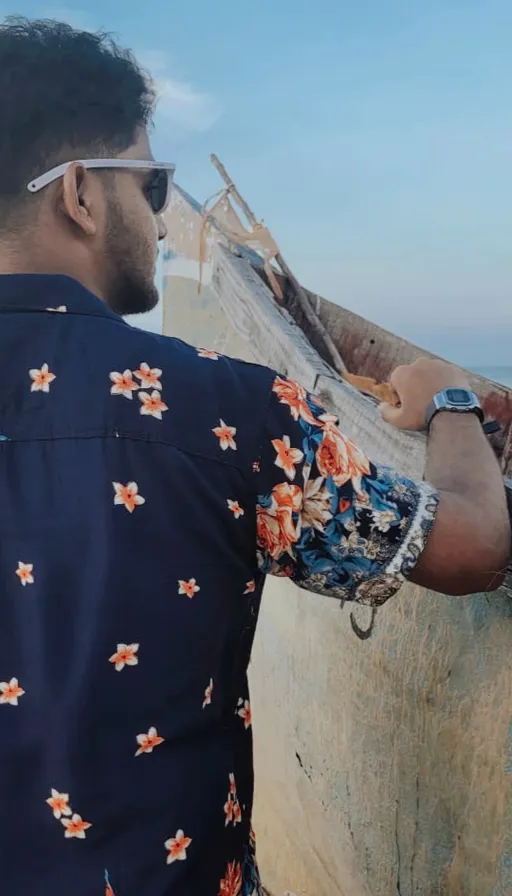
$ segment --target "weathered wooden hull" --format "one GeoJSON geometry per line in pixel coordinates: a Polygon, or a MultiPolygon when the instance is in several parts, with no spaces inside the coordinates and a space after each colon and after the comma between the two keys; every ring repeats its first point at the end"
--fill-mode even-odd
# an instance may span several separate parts
{"type": "MultiPolygon", "coordinates": [[[[378,612],[370,638],[361,641],[353,630],[369,628],[371,611],[307,593],[280,579],[267,581],[251,666],[256,775],[256,829],[260,862],[265,883],[278,896],[286,890],[300,896],[438,896],[504,896],[512,893],[512,605],[505,589],[493,595],[450,599],[408,584],[378,612]]],[[[237,258],[221,245],[212,246],[202,291],[197,293],[197,241],[200,219],[197,210],[184,196],[176,194],[168,216],[169,235],[164,294],[164,331],[188,341],[273,366],[316,390],[339,415],[344,429],[375,459],[416,477],[422,477],[425,446],[422,437],[398,433],[381,423],[373,404],[343,382],[325,364],[290,317],[277,307],[262,280],[244,258],[237,258]]],[[[382,355],[382,368],[361,365],[354,371],[384,379],[393,363],[411,359],[418,350],[403,342],[412,357],[382,355]]],[[[490,396],[503,415],[509,401],[507,390],[478,380],[479,392],[490,396]]],[[[369,357],[374,344],[361,345],[347,323],[338,340],[369,357]]],[[[322,316],[332,329],[351,314],[323,301],[322,316]]]]}

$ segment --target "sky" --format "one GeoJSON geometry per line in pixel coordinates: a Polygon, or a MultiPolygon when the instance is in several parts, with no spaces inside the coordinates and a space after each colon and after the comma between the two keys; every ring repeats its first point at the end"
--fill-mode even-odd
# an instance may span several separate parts
{"type": "Polygon", "coordinates": [[[423,346],[466,365],[512,364],[512,5],[510,0],[321,0],[261,0],[253,5],[227,0],[146,0],[131,7],[123,0],[84,0],[58,7],[43,1],[16,0],[17,13],[62,19],[77,27],[108,29],[133,50],[157,79],[161,96],[153,138],[155,156],[177,163],[177,182],[201,202],[221,187],[208,158],[216,151],[257,215],[270,227],[289,265],[306,286],[423,346]]]}

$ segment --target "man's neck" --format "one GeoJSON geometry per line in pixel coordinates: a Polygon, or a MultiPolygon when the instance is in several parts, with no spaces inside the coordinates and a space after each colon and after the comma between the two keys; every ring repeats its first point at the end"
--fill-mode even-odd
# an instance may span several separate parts
{"type": "Polygon", "coordinates": [[[102,289],[90,271],[85,271],[82,266],[70,263],[61,257],[56,258],[54,253],[47,253],[45,258],[41,252],[27,253],[21,253],[15,249],[5,245],[0,247],[0,275],[5,274],[59,275],[69,277],[75,280],[88,290],[99,298],[102,298],[102,289]]]}

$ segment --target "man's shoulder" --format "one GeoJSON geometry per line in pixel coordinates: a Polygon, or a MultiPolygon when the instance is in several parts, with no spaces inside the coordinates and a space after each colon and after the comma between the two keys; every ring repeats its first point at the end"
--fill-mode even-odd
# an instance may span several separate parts
{"type": "Polygon", "coordinates": [[[175,337],[162,336],[130,327],[123,338],[124,345],[117,344],[114,354],[117,360],[119,376],[132,372],[134,388],[139,387],[138,398],[151,409],[151,397],[164,404],[168,413],[162,412],[161,437],[190,452],[216,458],[232,465],[247,467],[253,460],[263,429],[276,372],[262,365],[228,357],[217,350],[193,346],[175,337]]]}
{"type": "Polygon", "coordinates": [[[226,387],[229,383],[233,390],[238,388],[255,390],[258,396],[269,393],[276,374],[273,370],[263,365],[226,355],[218,349],[194,346],[176,337],[157,334],[131,326],[129,330],[132,347],[147,353],[149,357],[159,361],[158,365],[173,371],[179,378],[190,377],[192,381],[201,381],[214,387],[226,387]]]}

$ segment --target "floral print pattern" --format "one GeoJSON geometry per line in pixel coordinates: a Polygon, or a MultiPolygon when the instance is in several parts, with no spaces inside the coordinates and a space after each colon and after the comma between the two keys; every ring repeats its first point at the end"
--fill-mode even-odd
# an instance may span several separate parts
{"type": "Polygon", "coordinates": [[[18,577],[22,586],[34,584],[35,579],[33,573],[33,564],[29,564],[18,561],[18,568],[15,573],[18,577]]]}
{"type": "Polygon", "coordinates": [[[118,643],[116,652],[108,659],[110,663],[114,664],[115,670],[118,672],[122,671],[126,666],[133,666],[138,665],[139,661],[138,656],[139,644],[133,643],[128,645],[123,643],[118,643]]]}
{"type": "Polygon", "coordinates": [[[311,409],[311,405],[317,405],[317,400],[313,397],[308,395],[304,387],[292,380],[282,378],[278,375],[274,381],[272,389],[274,394],[278,399],[280,403],[285,405],[289,408],[292,418],[295,422],[301,420],[308,424],[315,426],[317,421],[315,414],[311,409]]]}
{"type": "Polygon", "coordinates": [[[122,373],[116,371],[110,372],[110,378],[113,384],[110,389],[111,395],[119,395],[132,401],[134,393],[138,393],[140,404],[139,411],[141,416],[148,416],[162,422],[162,414],[168,410],[168,406],[164,401],[161,394],[162,390],[161,376],[163,371],[159,368],[151,368],[147,362],[142,362],[134,372],[128,368],[122,373]]]}
{"type": "Polygon", "coordinates": [[[159,391],[155,390],[151,394],[144,392],[139,392],[138,396],[141,402],[140,413],[142,415],[151,416],[161,421],[162,419],[162,413],[168,410],[168,406],[162,401],[159,391]]]}
{"type": "Polygon", "coordinates": [[[20,685],[17,678],[13,677],[9,682],[0,682],[0,704],[8,704],[14,706],[18,706],[18,700],[26,693],[20,685]]]}
{"type": "Polygon", "coordinates": [[[234,773],[230,773],[229,777],[230,785],[227,801],[224,806],[225,820],[225,827],[232,823],[234,827],[242,821],[242,813],[237,794],[235,779],[234,773]]]}
{"type": "Polygon", "coordinates": [[[215,427],[212,431],[219,440],[220,448],[224,451],[229,449],[233,450],[237,450],[235,438],[237,431],[236,427],[228,426],[221,418],[220,421],[219,426],[215,427]]]}
{"type": "Polygon", "coordinates": [[[276,452],[277,456],[275,461],[275,465],[284,471],[288,479],[293,480],[296,474],[295,466],[301,462],[303,458],[303,453],[300,449],[291,447],[290,436],[284,435],[282,439],[276,439],[272,440],[272,444],[276,452]]]}
{"type": "Polygon", "coordinates": [[[65,828],[64,835],[66,839],[85,839],[87,830],[92,827],[91,823],[84,821],[81,815],[74,812],[69,804],[69,794],[60,792],[54,788],[51,788],[51,796],[45,801],[52,811],[54,818],[65,828]]]}
{"type": "Polygon", "coordinates": [[[55,819],[60,820],[64,816],[71,816],[72,811],[69,805],[69,794],[60,792],[53,788],[51,790],[51,796],[46,801],[52,810],[55,819]]]}
{"type": "Polygon", "coordinates": [[[250,703],[247,699],[240,698],[238,702],[237,711],[238,716],[244,721],[244,726],[246,730],[251,727],[252,721],[252,717],[250,703]]]}
{"type": "Polygon", "coordinates": [[[114,492],[115,490],[114,504],[124,506],[129,513],[133,513],[136,507],[145,504],[145,498],[138,493],[138,484],[135,482],[131,482],[126,485],[118,482],[113,482],[114,492]]]}
{"type": "Polygon", "coordinates": [[[190,837],[186,837],[183,830],[178,830],[174,838],[168,839],[165,843],[165,848],[168,852],[167,860],[167,864],[171,864],[177,861],[185,861],[187,858],[187,851],[193,841],[190,837]]]}
{"type": "Polygon", "coordinates": [[[133,400],[133,393],[137,391],[139,387],[137,383],[134,381],[132,373],[128,368],[122,373],[114,371],[110,373],[110,378],[113,384],[110,391],[112,395],[118,395],[130,400],[133,400]]]}
{"type": "Polygon", "coordinates": [[[135,377],[140,380],[141,386],[142,389],[162,390],[162,385],[160,381],[162,374],[162,370],[158,368],[151,368],[146,362],[142,362],[139,367],[134,373],[135,377]]]}
{"type": "Polygon", "coordinates": [[[36,392],[40,391],[47,394],[50,392],[50,386],[56,378],[56,375],[51,372],[47,363],[44,363],[40,369],[34,368],[35,369],[30,369],[29,374],[32,381],[30,392],[36,392]]]}
{"type": "Polygon", "coordinates": [[[213,679],[210,679],[209,684],[205,690],[203,705],[203,709],[212,704],[212,696],[214,684],[213,679]]]}
{"type": "Polygon", "coordinates": [[[85,839],[87,830],[92,827],[91,823],[84,821],[79,814],[74,813],[71,818],[61,818],[62,825],[66,828],[65,833],[65,838],[70,838],[85,839]]]}
{"type": "Polygon", "coordinates": [[[230,510],[234,514],[235,519],[239,519],[243,516],[245,511],[241,506],[238,501],[228,499],[227,503],[230,510]]]}
{"type": "Polygon", "coordinates": [[[181,595],[185,595],[191,599],[200,591],[200,587],[197,583],[195,578],[192,578],[187,581],[183,580],[178,580],[178,593],[181,595]]]}
{"type": "Polygon", "coordinates": [[[220,887],[218,896],[240,896],[242,885],[242,869],[239,862],[233,861],[228,864],[225,875],[220,882],[220,887]]]}
{"type": "Polygon", "coordinates": [[[136,739],[139,746],[135,754],[136,758],[137,757],[145,753],[152,753],[155,747],[159,746],[160,744],[164,743],[164,738],[158,735],[157,729],[152,726],[146,734],[141,734],[137,735],[136,739]]]}
{"type": "MultiPolygon", "coordinates": [[[[281,405],[287,407],[290,415],[289,432],[280,438],[268,439],[277,455],[272,465],[282,471],[281,478],[268,466],[271,459],[262,452],[262,464],[257,479],[271,480],[270,490],[259,494],[256,511],[259,565],[262,572],[289,576],[302,587],[341,598],[378,606],[394,594],[411,569],[422,550],[432,526],[438,500],[434,491],[426,484],[417,485],[384,468],[376,468],[356,445],[342,434],[333,415],[327,413],[318,400],[310,395],[298,384],[277,376],[271,389],[281,405]]],[[[274,409],[269,433],[283,425],[282,413],[274,409]]]]}
{"type": "MultiPolygon", "coordinates": [[[[19,354],[6,352],[21,411],[12,419],[6,402],[5,436],[17,439],[22,424],[38,477],[12,451],[13,494],[24,493],[0,555],[5,611],[2,624],[0,706],[5,729],[4,754],[12,748],[23,784],[14,797],[0,779],[0,803],[8,840],[25,849],[28,819],[36,875],[24,889],[34,893],[51,889],[40,869],[53,868],[52,889],[83,896],[103,887],[106,896],[140,883],[142,869],[148,869],[148,886],[169,893],[192,887],[203,896],[262,896],[252,829],[252,713],[247,674],[265,574],[284,575],[311,591],[378,606],[392,595],[411,571],[428,537],[438,499],[433,491],[374,464],[339,430],[336,418],[299,384],[255,365],[232,361],[216,352],[132,330],[104,304],[67,278],[39,282],[27,310],[42,310],[33,340],[24,315],[9,308],[9,325],[19,317],[19,354]],[[40,472],[53,456],[57,465],[45,479],[40,472]],[[26,732],[39,732],[28,751],[26,732]],[[85,336],[78,335],[86,315],[85,336]]],[[[2,885],[6,892],[18,892],[18,869],[8,856],[2,860],[2,885]]]]}

